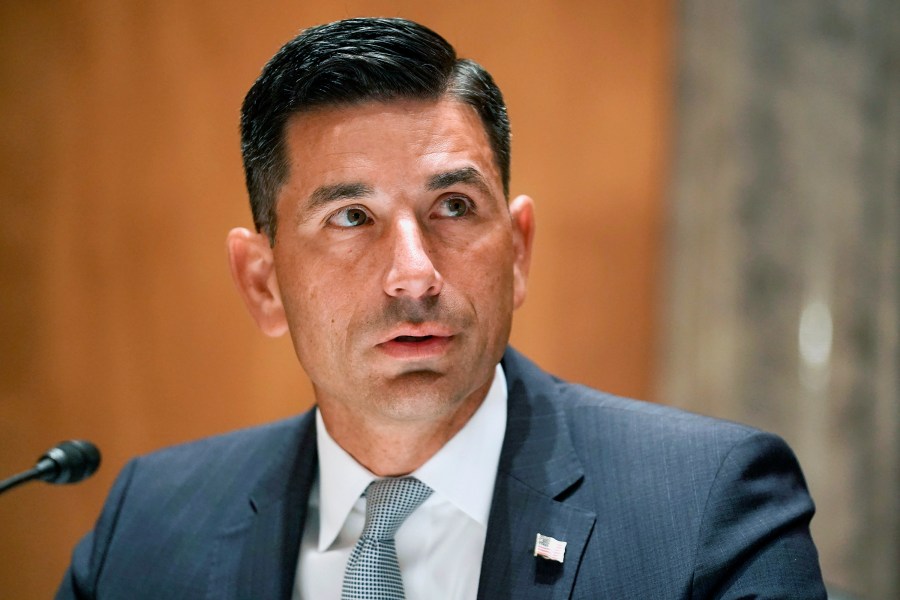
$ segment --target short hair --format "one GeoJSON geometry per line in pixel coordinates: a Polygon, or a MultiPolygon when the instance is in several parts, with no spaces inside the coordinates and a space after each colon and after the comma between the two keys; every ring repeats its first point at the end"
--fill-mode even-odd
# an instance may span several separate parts
{"type": "Polygon", "coordinates": [[[504,194],[508,199],[510,170],[510,126],[502,94],[489,73],[474,61],[458,58],[454,49],[445,39],[425,26],[400,18],[354,18],[308,28],[283,46],[266,65],[244,99],[240,123],[242,154],[253,219],[257,230],[266,234],[274,246],[277,226],[275,199],[289,172],[284,137],[286,123],[292,115],[318,107],[349,105],[369,101],[386,101],[403,99],[438,100],[446,96],[463,102],[475,108],[485,128],[501,178],[504,194]]]}

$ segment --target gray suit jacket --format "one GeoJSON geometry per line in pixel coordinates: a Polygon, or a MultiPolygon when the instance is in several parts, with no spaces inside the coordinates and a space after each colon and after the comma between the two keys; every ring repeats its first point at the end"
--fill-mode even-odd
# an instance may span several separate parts
{"type": "MultiPolygon", "coordinates": [[[[655,405],[618,398],[553,378],[510,348],[503,359],[509,390],[509,416],[487,532],[478,597],[484,600],[550,598],[670,599],[683,598],[825,598],[817,556],[807,528],[814,509],[794,454],[779,438],[750,428],[655,405]],[[532,556],[537,532],[568,542],[562,564],[532,556]]],[[[118,477],[95,528],[78,546],[56,598],[188,599],[290,599],[308,496],[317,465],[314,418],[311,411],[297,418],[168,449],[132,461],[118,477]]]]}

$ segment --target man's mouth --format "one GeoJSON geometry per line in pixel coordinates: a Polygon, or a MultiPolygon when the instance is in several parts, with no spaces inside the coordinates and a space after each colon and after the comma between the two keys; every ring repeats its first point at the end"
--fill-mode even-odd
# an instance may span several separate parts
{"type": "Polygon", "coordinates": [[[405,343],[414,343],[426,341],[435,337],[431,335],[419,336],[414,336],[405,335],[401,336],[397,336],[394,341],[405,343]]]}
{"type": "Polygon", "coordinates": [[[393,358],[402,359],[423,359],[443,355],[448,349],[455,335],[436,335],[432,334],[420,335],[409,335],[405,334],[392,337],[379,344],[378,348],[393,358]]]}

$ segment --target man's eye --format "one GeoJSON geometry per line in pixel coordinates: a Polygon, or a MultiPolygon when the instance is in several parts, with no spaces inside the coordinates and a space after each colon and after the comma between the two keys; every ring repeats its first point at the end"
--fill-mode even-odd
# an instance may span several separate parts
{"type": "Polygon", "coordinates": [[[333,215],[328,219],[328,223],[337,227],[350,228],[361,226],[366,224],[371,221],[371,218],[364,208],[356,206],[352,206],[340,210],[333,215]]]}
{"type": "Polygon", "coordinates": [[[466,198],[458,196],[452,196],[441,201],[439,209],[440,216],[444,217],[457,218],[465,216],[472,210],[471,204],[466,198]]]}

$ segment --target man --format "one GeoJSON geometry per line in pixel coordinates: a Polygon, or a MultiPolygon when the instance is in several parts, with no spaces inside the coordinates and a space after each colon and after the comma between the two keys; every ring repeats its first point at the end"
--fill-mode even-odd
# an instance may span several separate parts
{"type": "Polygon", "coordinates": [[[422,26],[398,19],[352,19],[309,29],[280,49],[245,98],[240,129],[255,231],[237,228],[227,236],[232,275],[252,317],[267,336],[290,334],[298,357],[314,386],[317,408],[295,419],[170,449],[131,461],[118,478],[94,531],[77,547],[58,598],[609,598],[825,598],[817,558],[807,527],[814,509],[795,458],[780,439],[749,428],[603,394],[554,379],[507,346],[513,310],[524,301],[534,226],[531,198],[509,198],[509,126],[502,97],[489,74],[472,61],[458,60],[448,42],[422,26]]]}

